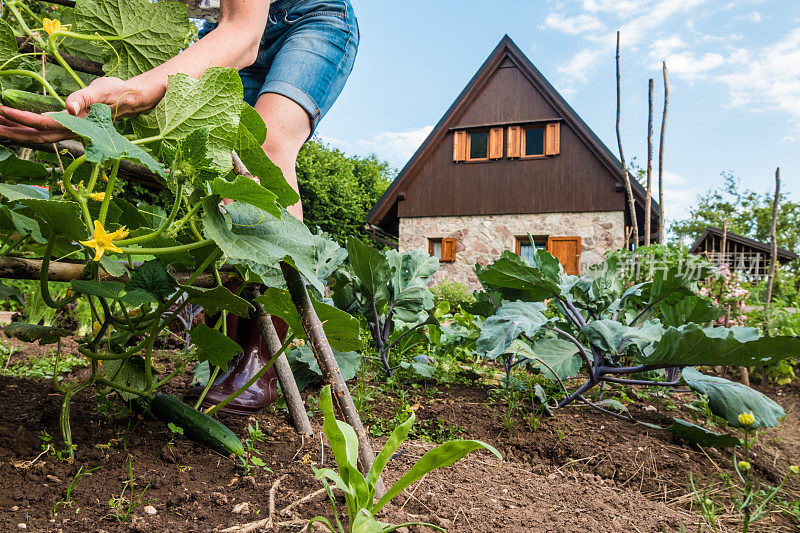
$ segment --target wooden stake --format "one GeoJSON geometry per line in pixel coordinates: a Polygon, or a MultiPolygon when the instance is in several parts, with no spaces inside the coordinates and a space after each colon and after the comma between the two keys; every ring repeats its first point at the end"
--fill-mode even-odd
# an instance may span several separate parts
{"type": "Polygon", "coordinates": [[[727,264],[726,257],[727,240],[728,230],[728,223],[727,218],[723,220],[723,232],[721,245],[720,258],[720,265],[727,264]]]}
{"type": "MultiPolygon", "coordinates": [[[[364,475],[368,472],[374,461],[374,455],[367,434],[324,332],[323,326],[314,309],[299,272],[293,267],[281,261],[281,269],[293,302],[297,309],[304,329],[309,340],[310,347],[318,362],[325,383],[331,385],[334,401],[341,415],[347,423],[354,428],[359,442],[359,458],[364,475]]],[[[378,481],[376,494],[379,498],[385,491],[382,480],[378,481]]]]}
{"type": "Polygon", "coordinates": [[[769,305],[771,304],[774,280],[777,258],[777,248],[776,229],[778,209],[780,200],[780,169],[776,167],[775,178],[775,193],[773,205],[770,232],[771,245],[770,262],[768,273],[766,296],[766,311],[767,323],[769,320],[769,305]]]}
{"type": "Polygon", "coordinates": [[[652,180],[653,141],[653,99],[654,81],[651,77],[648,82],[648,123],[647,146],[646,194],[645,202],[644,237],[644,243],[647,247],[651,242],[652,180]]]}
{"type": "Polygon", "coordinates": [[[623,177],[628,201],[628,205],[633,232],[634,248],[638,247],[639,243],[639,235],[638,224],[632,188],[628,171],[625,162],[620,131],[621,103],[620,72],[620,32],[617,30],[616,53],[616,94],[617,98],[616,117],[616,132],[620,156],[623,177]]]}
{"type": "Polygon", "coordinates": [[[669,86],[666,62],[662,60],[662,68],[664,87],[664,102],[660,135],[659,157],[658,180],[659,198],[660,214],[659,218],[658,239],[659,244],[665,245],[665,212],[664,199],[663,176],[663,162],[665,146],[665,138],[666,122],[669,98],[669,86]]]}
{"type": "MultiPolygon", "coordinates": [[[[284,396],[293,426],[298,434],[309,436],[314,435],[311,427],[306,408],[301,396],[287,358],[284,352],[274,363],[283,396],[284,396]]],[[[270,315],[264,311],[263,306],[253,300],[259,296],[258,288],[249,289],[248,299],[256,308],[255,316],[259,329],[271,357],[281,349],[282,342],[273,323],[270,315]]]]}

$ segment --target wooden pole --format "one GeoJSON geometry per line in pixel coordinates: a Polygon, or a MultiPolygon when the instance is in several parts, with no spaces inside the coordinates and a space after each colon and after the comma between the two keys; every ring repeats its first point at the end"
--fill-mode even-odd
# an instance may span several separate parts
{"type": "Polygon", "coordinates": [[[720,265],[727,264],[725,259],[726,255],[727,242],[728,228],[728,221],[726,217],[723,222],[723,232],[721,246],[720,265]]]}
{"type": "Polygon", "coordinates": [[[644,236],[644,243],[647,247],[651,242],[652,181],[653,140],[653,101],[654,81],[651,77],[648,82],[648,122],[647,145],[646,193],[645,203],[644,236]]]}
{"type": "MultiPolygon", "coordinates": [[[[39,280],[42,260],[7,256],[0,256],[0,278],[27,280],[39,280]]],[[[56,282],[69,282],[73,280],[84,279],[84,263],[59,262],[51,261],[49,265],[48,280],[56,282]]],[[[201,287],[217,287],[217,282],[213,274],[207,272],[202,274],[193,282],[192,286],[201,287]]],[[[131,280],[126,276],[112,276],[100,268],[99,275],[100,281],[118,281],[126,284],[131,280]]],[[[194,272],[194,270],[173,272],[174,276],[179,283],[184,283],[194,272]]],[[[233,279],[238,279],[238,275],[235,271],[229,272],[222,271],[220,275],[224,283],[233,279]]]]}
{"type": "Polygon", "coordinates": [[[638,224],[632,188],[629,174],[626,167],[620,131],[621,105],[620,66],[620,32],[617,30],[616,53],[616,108],[616,132],[620,156],[623,177],[628,201],[628,205],[633,232],[634,248],[638,247],[639,241],[639,237],[638,224]]]}
{"type": "MultiPolygon", "coordinates": [[[[284,353],[274,363],[282,393],[286,402],[292,424],[297,433],[306,436],[311,436],[313,433],[305,406],[293,375],[288,359],[284,353]]],[[[262,305],[252,301],[260,295],[258,289],[253,288],[249,290],[248,299],[256,307],[255,316],[259,328],[271,357],[280,350],[283,345],[269,314],[265,312],[262,305]]]]}
{"type": "MultiPolygon", "coordinates": [[[[364,473],[368,472],[374,461],[374,455],[367,434],[324,332],[323,326],[316,313],[301,277],[297,270],[285,262],[281,262],[281,268],[292,300],[298,311],[304,329],[307,335],[311,349],[317,360],[325,383],[331,386],[334,400],[341,415],[347,423],[354,428],[359,442],[359,459],[364,473]]],[[[379,480],[377,491],[378,498],[385,491],[382,480],[379,480]]]]}
{"type": "Polygon", "coordinates": [[[662,68],[664,88],[664,101],[660,134],[659,158],[658,179],[659,198],[660,214],[659,218],[658,239],[659,244],[665,245],[665,211],[664,198],[663,175],[663,162],[665,147],[665,138],[666,122],[669,99],[669,87],[667,66],[665,61],[662,61],[662,68]]]}
{"type": "Polygon", "coordinates": [[[774,280],[777,258],[777,247],[776,230],[778,209],[780,200],[780,169],[776,167],[775,178],[775,193],[773,205],[770,232],[771,245],[770,260],[767,283],[766,299],[767,313],[767,317],[772,298],[774,280]]]}

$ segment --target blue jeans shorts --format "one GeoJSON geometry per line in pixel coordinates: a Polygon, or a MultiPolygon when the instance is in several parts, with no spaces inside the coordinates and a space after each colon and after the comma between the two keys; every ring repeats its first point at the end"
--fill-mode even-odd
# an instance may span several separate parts
{"type": "MultiPolygon", "coordinates": [[[[342,90],[353,68],[360,37],[357,21],[350,0],[273,0],[256,61],[250,66],[239,70],[244,89],[244,100],[253,106],[263,93],[276,93],[288,97],[302,107],[310,117],[312,134],[321,118],[327,113],[342,90]]],[[[206,21],[198,34],[201,38],[217,26],[206,21]]]]}

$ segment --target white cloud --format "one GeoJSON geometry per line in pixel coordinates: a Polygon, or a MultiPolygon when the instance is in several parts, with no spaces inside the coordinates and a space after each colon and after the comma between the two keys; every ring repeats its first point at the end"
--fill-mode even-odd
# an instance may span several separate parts
{"type": "MultiPolygon", "coordinates": [[[[662,56],[661,59],[666,61],[670,73],[683,78],[691,82],[705,78],[709,72],[725,64],[727,60],[721,54],[708,52],[699,57],[691,52],[682,52],[675,54],[671,54],[666,57],[662,56]]],[[[651,68],[656,69],[661,66],[660,62],[651,65],[651,68]]],[[[651,53],[653,59],[658,60],[658,57],[651,53]]]]}
{"type": "Polygon", "coordinates": [[[716,79],[729,87],[732,106],[746,106],[755,111],[781,111],[787,113],[796,119],[800,128],[800,28],[796,28],[777,43],[747,53],[738,51],[736,58],[739,69],[731,73],[717,76],[716,79]]]}
{"type": "Polygon", "coordinates": [[[552,29],[571,34],[576,34],[605,29],[604,26],[599,19],[591,15],[585,14],[581,14],[572,17],[557,13],[549,13],[540,27],[544,29],[552,29]]]}
{"type": "Polygon", "coordinates": [[[664,206],[665,220],[674,220],[682,218],[688,215],[691,207],[697,199],[698,191],[696,188],[689,186],[689,181],[684,177],[674,173],[664,171],[664,206]]]}
{"type": "Polygon", "coordinates": [[[758,11],[752,11],[746,15],[746,18],[752,22],[756,23],[760,22],[764,19],[763,18],[762,14],[758,11]]]}
{"type": "Polygon", "coordinates": [[[381,132],[369,139],[364,139],[353,142],[330,138],[323,138],[323,142],[327,142],[348,153],[363,155],[376,154],[379,158],[387,161],[395,168],[402,168],[408,161],[417,149],[432,131],[434,126],[428,125],[420,128],[401,132],[381,132]]]}
{"type": "Polygon", "coordinates": [[[661,59],[665,58],[674,52],[681,49],[686,48],[686,44],[680,36],[675,35],[666,38],[658,39],[652,44],[650,55],[653,59],[661,59]]]}
{"type": "Polygon", "coordinates": [[[568,87],[575,81],[587,82],[588,78],[588,74],[603,52],[602,50],[592,49],[585,49],[580,51],[575,55],[565,64],[558,66],[557,70],[562,76],[566,77],[566,84],[568,87]]]}

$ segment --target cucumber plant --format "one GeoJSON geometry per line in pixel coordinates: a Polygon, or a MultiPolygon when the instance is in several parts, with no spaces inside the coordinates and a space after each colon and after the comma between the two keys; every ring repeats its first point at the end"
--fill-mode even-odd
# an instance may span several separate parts
{"type": "MultiPolygon", "coordinates": [[[[36,153],[47,165],[17,158],[13,150],[0,145],[0,239],[23,246],[3,246],[4,254],[37,261],[42,300],[51,308],[60,308],[80,298],[89,302],[96,328],[79,342],[79,352],[89,360],[90,374],[65,383],[53,377],[53,386],[64,395],[60,419],[65,446],[73,452],[68,410],[75,395],[91,386],[104,396],[114,391],[127,401],[147,402],[159,418],[183,428],[186,434],[223,453],[241,453],[241,443],[217,422],[155,392],[192,362],[205,361],[222,371],[241,348],[224,334],[227,313],[247,317],[254,306],[223,284],[222,266],[230,264],[243,279],[275,288],[268,312],[275,314],[297,314],[283,285],[280,264],[292,266],[321,294],[323,285],[316,275],[316,250],[326,244],[285,210],[300,199],[262,149],[267,127],[257,112],[243,101],[242,81],[234,68],[209,68],[199,80],[182,74],[171,75],[164,98],[150,113],[118,121],[113,108],[96,103],[85,118],[59,111],[49,116],[73,133],[83,146],[83,155],[36,153]],[[214,325],[197,325],[189,334],[194,350],[173,355],[173,370],[160,372],[153,366],[154,342],[163,331],[190,306],[221,317],[214,325]],[[161,219],[137,208],[117,193],[124,168],[145,174],[172,195],[172,209],[161,219]],[[53,259],[67,260],[80,265],[67,296],[54,297],[48,286],[53,259]],[[256,180],[233,171],[233,150],[256,180]],[[201,287],[195,284],[204,272],[212,281],[201,287]],[[222,198],[233,202],[220,208],[222,198]]],[[[87,84],[92,78],[72,69],[63,53],[102,63],[105,74],[129,79],[176,55],[188,40],[190,24],[184,4],[143,0],[78,0],[74,9],[55,10],[54,19],[43,18],[21,0],[5,1],[0,24],[0,79],[5,103],[36,111],[64,108],[64,95],[87,84]],[[34,48],[32,52],[21,52],[16,37],[34,48]],[[45,92],[46,98],[18,91],[45,92]]],[[[56,369],[60,358],[60,339],[70,332],[48,325],[16,323],[5,329],[7,335],[42,344],[57,344],[56,369]]],[[[322,302],[314,302],[320,316],[328,309],[346,318],[325,322],[330,342],[351,350],[358,333],[356,320],[322,302]]],[[[292,336],[303,336],[302,327],[294,326],[292,336]]]]}
{"type": "MultiPolygon", "coordinates": [[[[514,362],[541,371],[545,378],[559,382],[566,394],[556,407],[564,407],[576,401],[585,402],[607,412],[614,405],[593,403],[586,398],[589,390],[609,384],[667,387],[688,386],[695,394],[707,396],[710,411],[733,427],[739,427],[738,414],[744,411],[755,413],[754,427],[774,427],[785,414],[781,407],[763,394],[741,384],[702,374],[695,366],[759,366],[797,356],[800,352],[800,336],[761,336],[756,328],[727,328],[710,326],[724,311],[699,294],[697,282],[715,274],[710,264],[702,261],[655,270],[652,280],[629,286],[623,284],[614,258],[594,267],[584,276],[566,275],[556,257],[543,250],[536,250],[530,264],[511,252],[504,252],[500,259],[485,267],[476,264],[475,271],[485,290],[476,294],[478,302],[470,308],[485,317],[477,344],[478,352],[491,359],[513,355],[514,362]],[[564,379],[585,376],[582,384],[572,391],[567,391],[564,379]]],[[[678,436],[708,445],[734,446],[737,439],[676,419],[668,429],[678,436]]]]}

